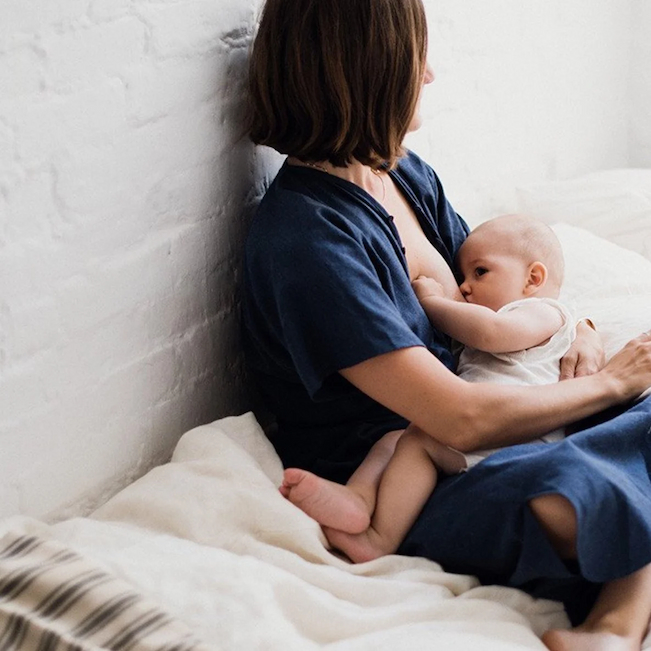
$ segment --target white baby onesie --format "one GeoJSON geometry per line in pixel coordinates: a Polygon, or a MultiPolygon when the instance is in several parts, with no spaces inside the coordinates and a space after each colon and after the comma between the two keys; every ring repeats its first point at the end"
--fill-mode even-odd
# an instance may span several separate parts
{"type": "MultiPolygon", "coordinates": [[[[575,320],[569,310],[557,300],[545,298],[528,298],[512,302],[502,307],[498,313],[516,310],[524,304],[530,304],[530,301],[542,301],[556,308],[563,318],[563,325],[546,343],[525,350],[507,353],[490,353],[466,347],[461,352],[457,369],[457,375],[467,381],[475,383],[479,382],[503,384],[526,385],[544,385],[558,382],[560,371],[560,360],[571,346],[576,334],[575,320]]],[[[499,449],[477,451],[464,456],[469,468],[499,449]]],[[[547,443],[564,438],[564,429],[558,429],[532,441],[534,443],[547,443]]]]}

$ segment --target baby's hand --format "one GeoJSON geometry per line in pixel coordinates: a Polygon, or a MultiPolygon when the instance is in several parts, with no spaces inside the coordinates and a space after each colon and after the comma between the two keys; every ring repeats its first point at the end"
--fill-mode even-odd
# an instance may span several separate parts
{"type": "Polygon", "coordinates": [[[428,297],[441,297],[445,298],[446,295],[442,285],[437,281],[429,277],[423,276],[421,275],[412,282],[412,286],[419,301],[421,301],[428,297]]]}

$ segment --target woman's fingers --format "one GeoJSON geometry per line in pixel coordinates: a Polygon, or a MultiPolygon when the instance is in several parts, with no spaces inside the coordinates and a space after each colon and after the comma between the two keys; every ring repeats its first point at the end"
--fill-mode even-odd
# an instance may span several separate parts
{"type": "Polygon", "coordinates": [[[605,368],[621,383],[627,398],[634,398],[646,390],[651,384],[651,331],[647,331],[630,341],[611,360],[605,368]]]}
{"type": "Polygon", "coordinates": [[[599,334],[589,327],[580,322],[577,326],[577,334],[573,344],[561,360],[560,367],[560,381],[593,374],[605,366],[605,356],[603,342],[599,334]]]}
{"type": "Polygon", "coordinates": [[[599,363],[595,359],[579,358],[576,364],[574,376],[579,377],[591,375],[599,371],[601,367],[599,363]]]}
{"type": "Polygon", "coordinates": [[[577,374],[578,355],[575,351],[570,351],[561,359],[560,366],[560,375],[559,380],[561,381],[574,378],[577,374]]]}

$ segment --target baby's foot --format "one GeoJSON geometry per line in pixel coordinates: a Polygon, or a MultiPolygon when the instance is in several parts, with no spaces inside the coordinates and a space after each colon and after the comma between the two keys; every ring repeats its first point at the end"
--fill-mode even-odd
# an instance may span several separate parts
{"type": "Polygon", "coordinates": [[[382,542],[375,531],[371,527],[359,534],[351,534],[326,527],[323,530],[330,544],[337,550],[342,552],[354,563],[361,563],[373,560],[386,555],[395,551],[394,549],[389,549],[382,542]]]}
{"type": "Polygon", "coordinates": [[[323,479],[307,471],[295,468],[290,468],[284,471],[283,482],[279,489],[282,495],[322,525],[350,533],[359,533],[367,529],[370,523],[370,516],[367,504],[362,497],[349,488],[340,484],[323,479]]]}
{"type": "Polygon", "coordinates": [[[541,639],[550,651],[640,651],[641,646],[639,641],[612,633],[601,631],[597,632],[575,629],[571,630],[548,630],[541,639]]]}

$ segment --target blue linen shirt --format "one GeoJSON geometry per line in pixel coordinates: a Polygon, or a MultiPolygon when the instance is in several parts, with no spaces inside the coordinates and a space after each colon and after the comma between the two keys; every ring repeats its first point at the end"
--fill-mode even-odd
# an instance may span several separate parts
{"type": "MultiPolygon", "coordinates": [[[[286,466],[301,466],[337,481],[346,481],[376,440],[389,430],[406,426],[405,421],[352,386],[337,372],[378,355],[406,347],[425,346],[453,371],[455,364],[448,337],[431,326],[411,287],[404,250],[392,218],[383,207],[358,185],[314,169],[285,164],[267,191],[250,226],[245,253],[243,314],[245,351],[249,370],[268,408],[277,418],[277,431],[270,437],[286,466]]],[[[469,229],[448,203],[436,173],[411,151],[389,173],[415,213],[426,236],[452,268],[456,253],[469,229]]]]}

